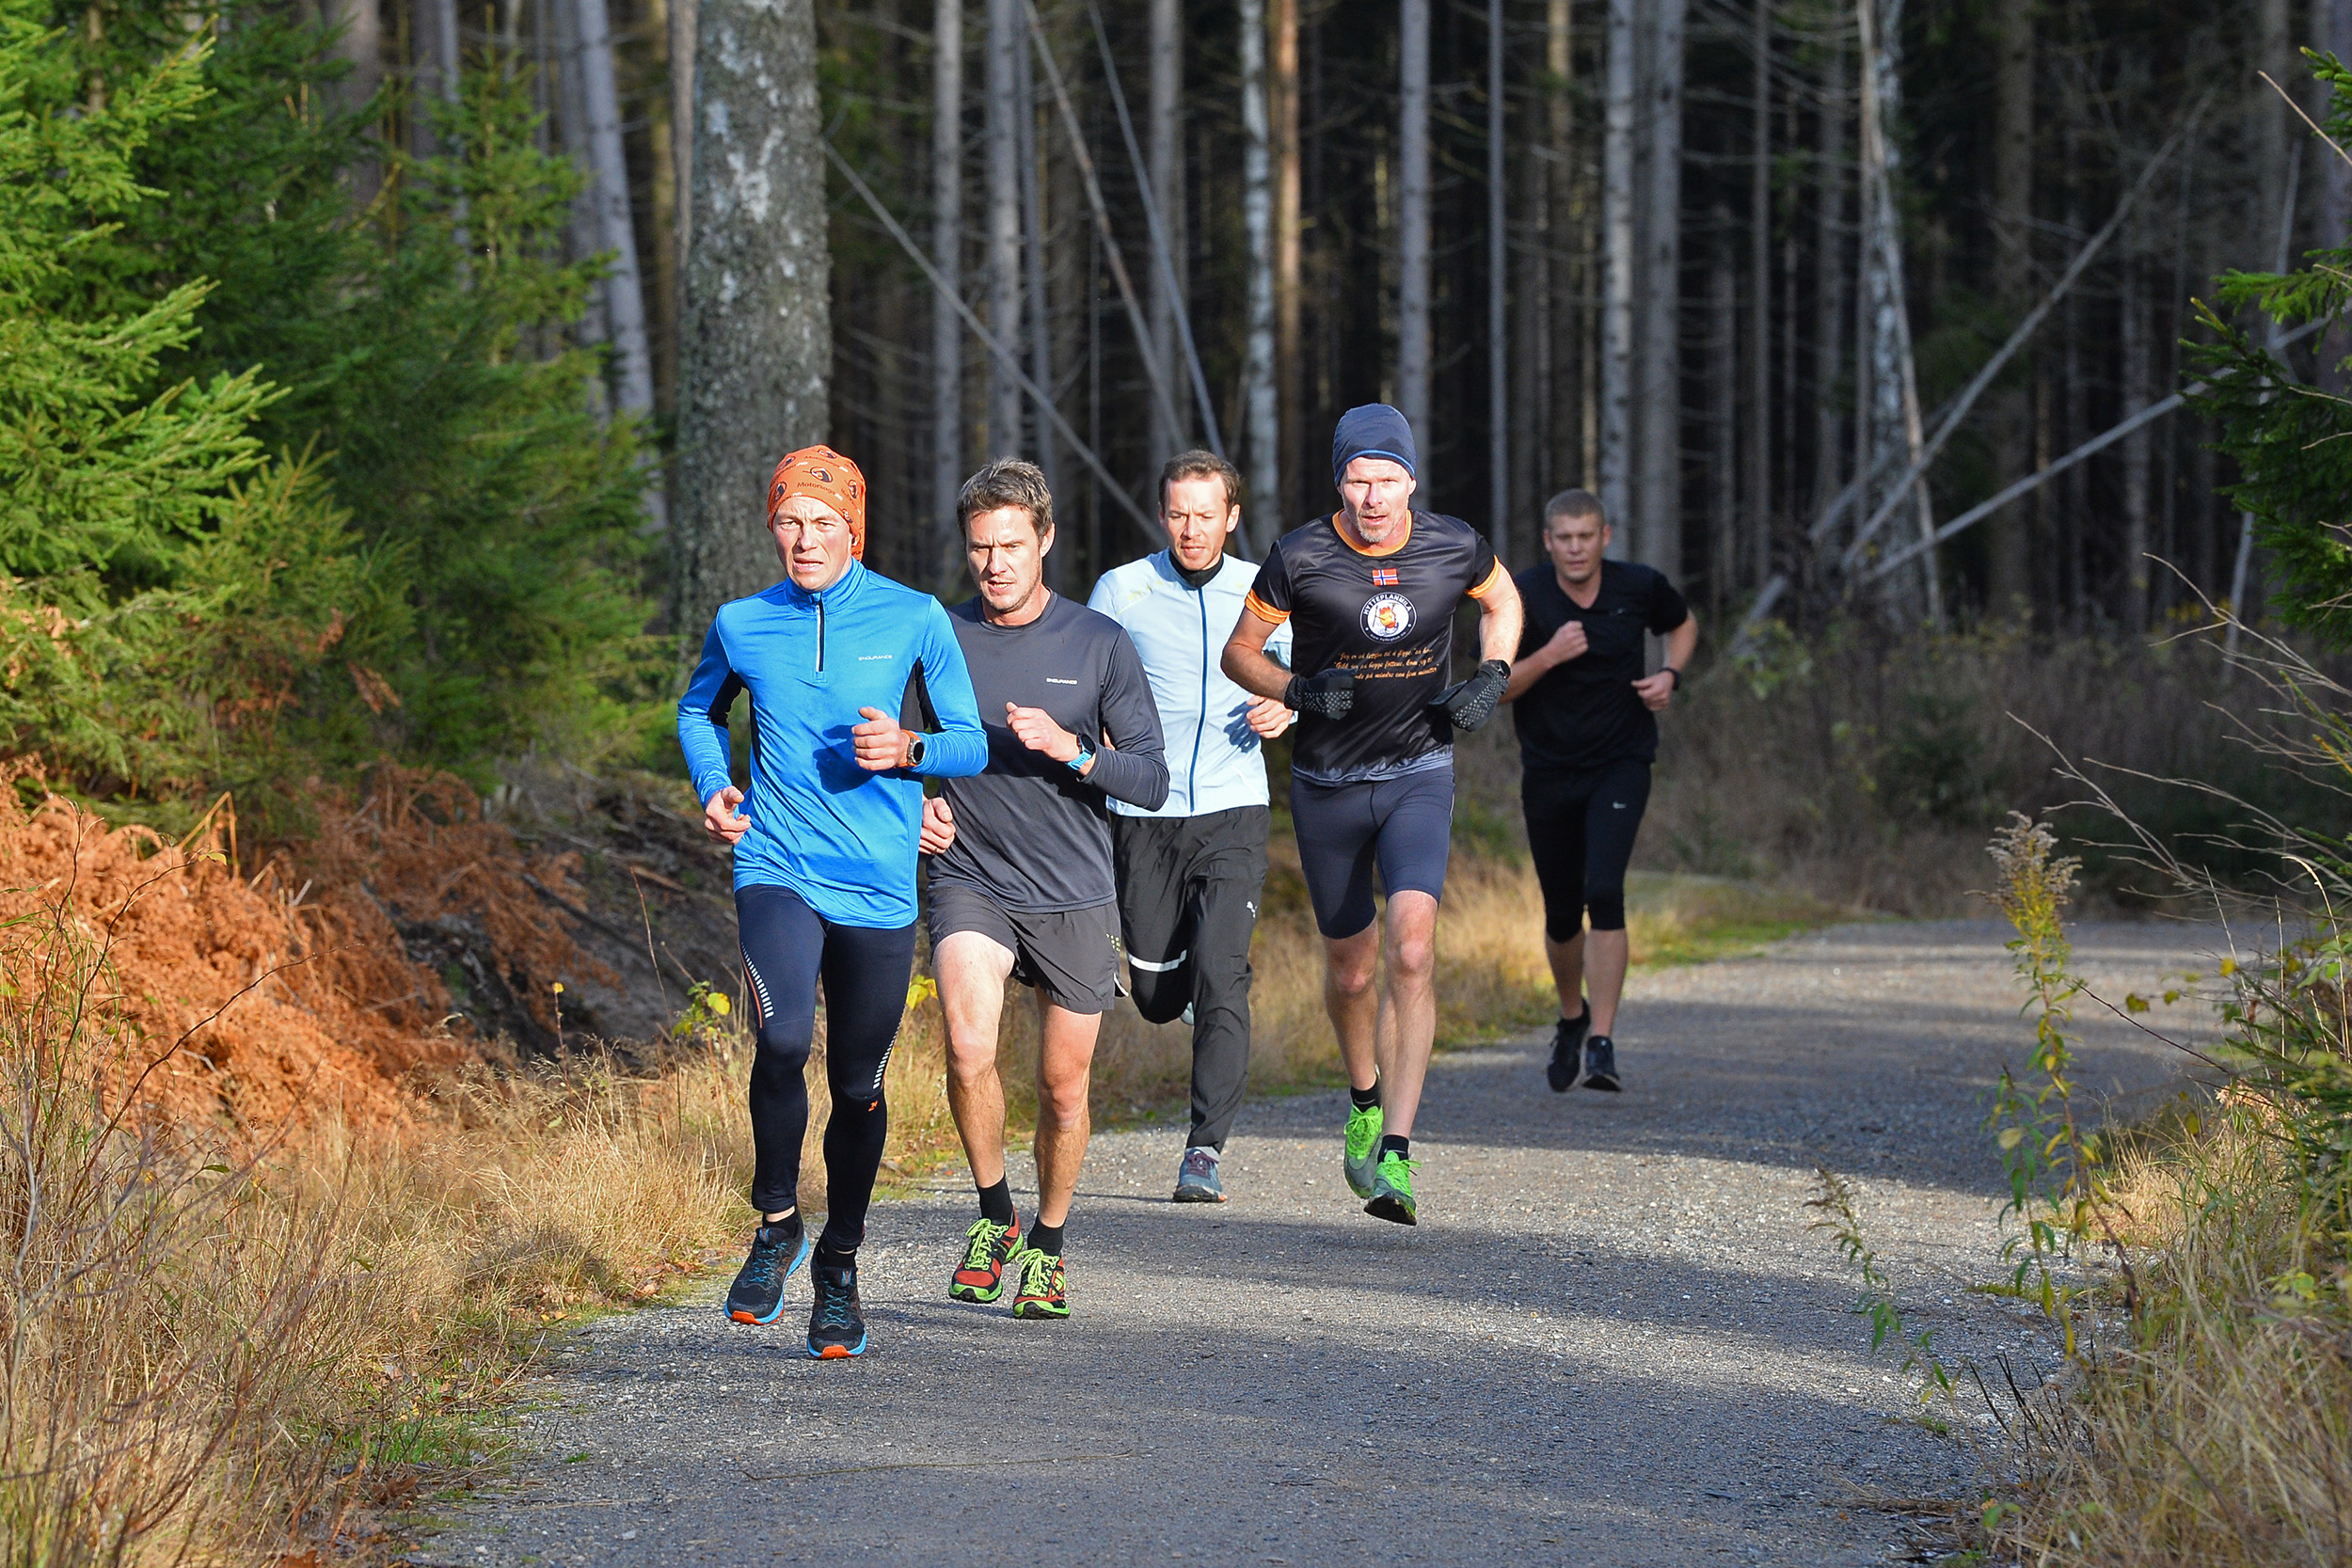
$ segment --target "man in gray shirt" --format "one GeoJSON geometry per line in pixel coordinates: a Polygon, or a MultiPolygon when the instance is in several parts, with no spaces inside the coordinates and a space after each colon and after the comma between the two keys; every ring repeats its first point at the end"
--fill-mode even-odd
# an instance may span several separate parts
{"type": "Polygon", "coordinates": [[[1161,728],[1143,665],[1124,631],[1113,621],[1049,591],[1042,582],[1043,559],[1053,546],[1052,497],[1040,469],[1019,459],[995,459],[965,483],[957,505],[977,597],[948,611],[971,674],[991,752],[986,771],[949,783],[929,814],[931,841],[953,834],[930,865],[931,954],[947,1026],[948,1095],[981,1206],[949,1291],[955,1300],[993,1303],[1016,1275],[1015,1317],[1067,1318],[1063,1227],[1089,1134],[1089,1090],[1100,1017],[1119,994],[1120,927],[1105,797],[1155,810],[1169,790],[1161,728]],[[1016,977],[1036,988],[1041,1007],[1036,1151],[1040,1191],[1033,1227],[1022,1233],[1004,1174],[1004,1094],[996,1064],[1006,981],[1016,977]]]}

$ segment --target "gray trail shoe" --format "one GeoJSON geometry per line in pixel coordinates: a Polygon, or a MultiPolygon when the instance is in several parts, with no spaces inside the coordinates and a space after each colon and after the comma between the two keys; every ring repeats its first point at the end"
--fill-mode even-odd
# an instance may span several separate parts
{"type": "Polygon", "coordinates": [[[1215,1148],[1200,1146],[1186,1148],[1181,1161],[1172,1201],[1180,1203],[1222,1203],[1228,1201],[1221,1183],[1219,1154],[1215,1148]]]}

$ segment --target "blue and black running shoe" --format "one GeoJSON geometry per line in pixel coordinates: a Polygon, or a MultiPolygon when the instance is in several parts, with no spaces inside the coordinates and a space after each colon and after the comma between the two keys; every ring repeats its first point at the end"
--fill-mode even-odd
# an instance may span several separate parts
{"type": "Polygon", "coordinates": [[[785,1284],[809,1257],[811,1245],[797,1213],[783,1221],[763,1225],[755,1230],[750,1252],[727,1296],[727,1313],[734,1322],[761,1325],[772,1323],[780,1314],[785,1284]]]}
{"type": "Polygon", "coordinates": [[[854,1266],[837,1267],[820,1262],[812,1272],[815,1299],[808,1330],[808,1348],[811,1357],[825,1359],[848,1358],[862,1354],[866,1345],[866,1329],[863,1319],[854,1266]]]}

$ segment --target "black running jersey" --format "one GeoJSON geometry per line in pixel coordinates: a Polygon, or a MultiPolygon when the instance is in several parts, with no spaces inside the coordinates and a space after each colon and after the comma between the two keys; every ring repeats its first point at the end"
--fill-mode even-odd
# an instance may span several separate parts
{"type": "Polygon", "coordinates": [[[1454,733],[1447,716],[1429,707],[1449,682],[1453,616],[1464,594],[1481,597],[1507,578],[1486,537],[1457,518],[1416,511],[1402,540],[1375,549],[1359,548],[1343,534],[1338,515],[1311,522],[1277,541],[1245,602],[1264,622],[1292,625],[1295,672],[1310,675],[1336,667],[1351,670],[1358,678],[1352,710],[1339,721],[1301,713],[1294,751],[1294,773],[1318,782],[1334,783],[1395,775],[1431,765],[1450,751],[1454,733]]]}

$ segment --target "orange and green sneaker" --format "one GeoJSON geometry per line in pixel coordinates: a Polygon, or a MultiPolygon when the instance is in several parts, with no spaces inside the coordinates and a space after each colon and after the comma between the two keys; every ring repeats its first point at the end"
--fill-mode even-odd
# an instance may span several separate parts
{"type": "Polygon", "coordinates": [[[1068,1319],[1070,1311],[1066,1297],[1066,1279],[1063,1257],[1023,1246],[1014,1261],[1020,1282],[1012,1311],[1016,1318],[1049,1320],[1068,1319]]]}
{"type": "Polygon", "coordinates": [[[998,1224],[983,1216],[967,1230],[967,1249],[951,1280],[949,1294],[952,1300],[986,1305],[999,1300],[1005,1287],[1007,1271],[1023,1249],[1018,1217],[1010,1224],[998,1224]]]}

